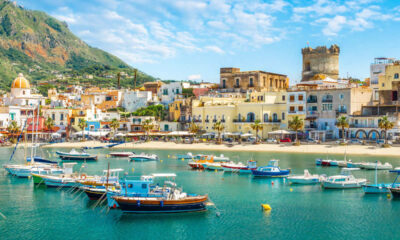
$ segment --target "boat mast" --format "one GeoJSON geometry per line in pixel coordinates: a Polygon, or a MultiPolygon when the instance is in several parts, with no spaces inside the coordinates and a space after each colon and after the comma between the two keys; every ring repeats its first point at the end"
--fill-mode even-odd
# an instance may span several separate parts
{"type": "Polygon", "coordinates": [[[377,174],[378,164],[378,160],[376,161],[375,172],[375,184],[377,184],[377,174]]]}
{"type": "Polygon", "coordinates": [[[31,122],[32,124],[31,135],[32,139],[31,154],[31,164],[33,160],[33,155],[34,155],[33,151],[34,145],[34,136],[33,132],[34,134],[35,124],[34,126],[35,118],[35,109],[33,109],[33,113],[31,122]]]}
{"type": "MultiPolygon", "coordinates": [[[[38,141],[38,137],[39,121],[39,114],[40,98],[39,101],[37,111],[36,127],[36,131],[35,133],[36,137],[35,142],[37,145],[38,141]]],[[[35,146],[35,149],[34,156],[36,156],[37,150],[37,146],[35,146]]]]}

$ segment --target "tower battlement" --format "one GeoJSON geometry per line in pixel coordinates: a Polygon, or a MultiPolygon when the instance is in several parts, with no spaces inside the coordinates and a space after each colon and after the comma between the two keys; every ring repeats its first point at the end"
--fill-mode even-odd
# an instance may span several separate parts
{"type": "Polygon", "coordinates": [[[325,46],[319,46],[315,48],[307,47],[302,49],[303,64],[302,73],[302,81],[307,81],[312,80],[315,75],[325,75],[336,80],[339,76],[339,59],[340,49],[338,45],[334,44],[328,48],[325,46]]]}

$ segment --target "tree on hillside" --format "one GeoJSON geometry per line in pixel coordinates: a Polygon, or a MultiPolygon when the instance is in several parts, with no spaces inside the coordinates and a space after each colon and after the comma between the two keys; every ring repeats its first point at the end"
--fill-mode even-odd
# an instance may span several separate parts
{"type": "Polygon", "coordinates": [[[115,139],[116,130],[119,128],[120,124],[119,121],[115,118],[113,119],[112,120],[110,124],[110,126],[113,130],[113,134],[115,139]]]}
{"type": "Polygon", "coordinates": [[[150,119],[145,120],[142,124],[142,127],[145,132],[146,138],[147,141],[149,139],[149,135],[150,131],[154,129],[155,126],[154,125],[150,119]]]}

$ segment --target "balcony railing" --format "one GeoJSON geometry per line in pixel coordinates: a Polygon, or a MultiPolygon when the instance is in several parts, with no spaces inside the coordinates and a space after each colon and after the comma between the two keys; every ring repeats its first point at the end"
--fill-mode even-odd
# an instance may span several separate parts
{"type": "Polygon", "coordinates": [[[307,103],[317,103],[317,99],[316,99],[310,98],[312,99],[307,99],[307,103]]]}
{"type": "Polygon", "coordinates": [[[206,119],[205,122],[208,123],[209,121],[209,119],[206,119]]]}
{"type": "Polygon", "coordinates": [[[263,121],[266,123],[279,123],[282,121],[279,119],[272,119],[274,120],[263,121]]]}
{"type": "Polygon", "coordinates": [[[322,102],[325,103],[331,103],[334,101],[331,99],[323,99],[322,102]]]}
{"type": "Polygon", "coordinates": [[[246,120],[240,119],[234,119],[233,122],[238,123],[251,123],[256,122],[254,120],[250,120],[244,119],[246,120]]]}

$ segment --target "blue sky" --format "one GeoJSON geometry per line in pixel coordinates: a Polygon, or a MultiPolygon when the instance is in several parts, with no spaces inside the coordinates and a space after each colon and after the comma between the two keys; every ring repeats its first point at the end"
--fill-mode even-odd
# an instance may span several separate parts
{"type": "Polygon", "coordinates": [[[391,57],[400,58],[400,0],[353,0],[343,1],[313,0],[306,1],[298,0],[207,0],[203,1],[181,0],[56,0],[20,0],[17,2],[30,9],[42,10],[59,19],[67,22],[71,30],[79,37],[92,46],[105,50],[119,57],[131,65],[149,74],[162,79],[219,81],[219,68],[232,66],[247,70],[260,70],[288,74],[292,84],[298,82],[301,76],[301,48],[307,46],[338,44],[341,48],[340,63],[340,76],[344,77],[348,76],[357,77],[362,79],[369,76],[369,65],[375,57],[391,57]]]}

